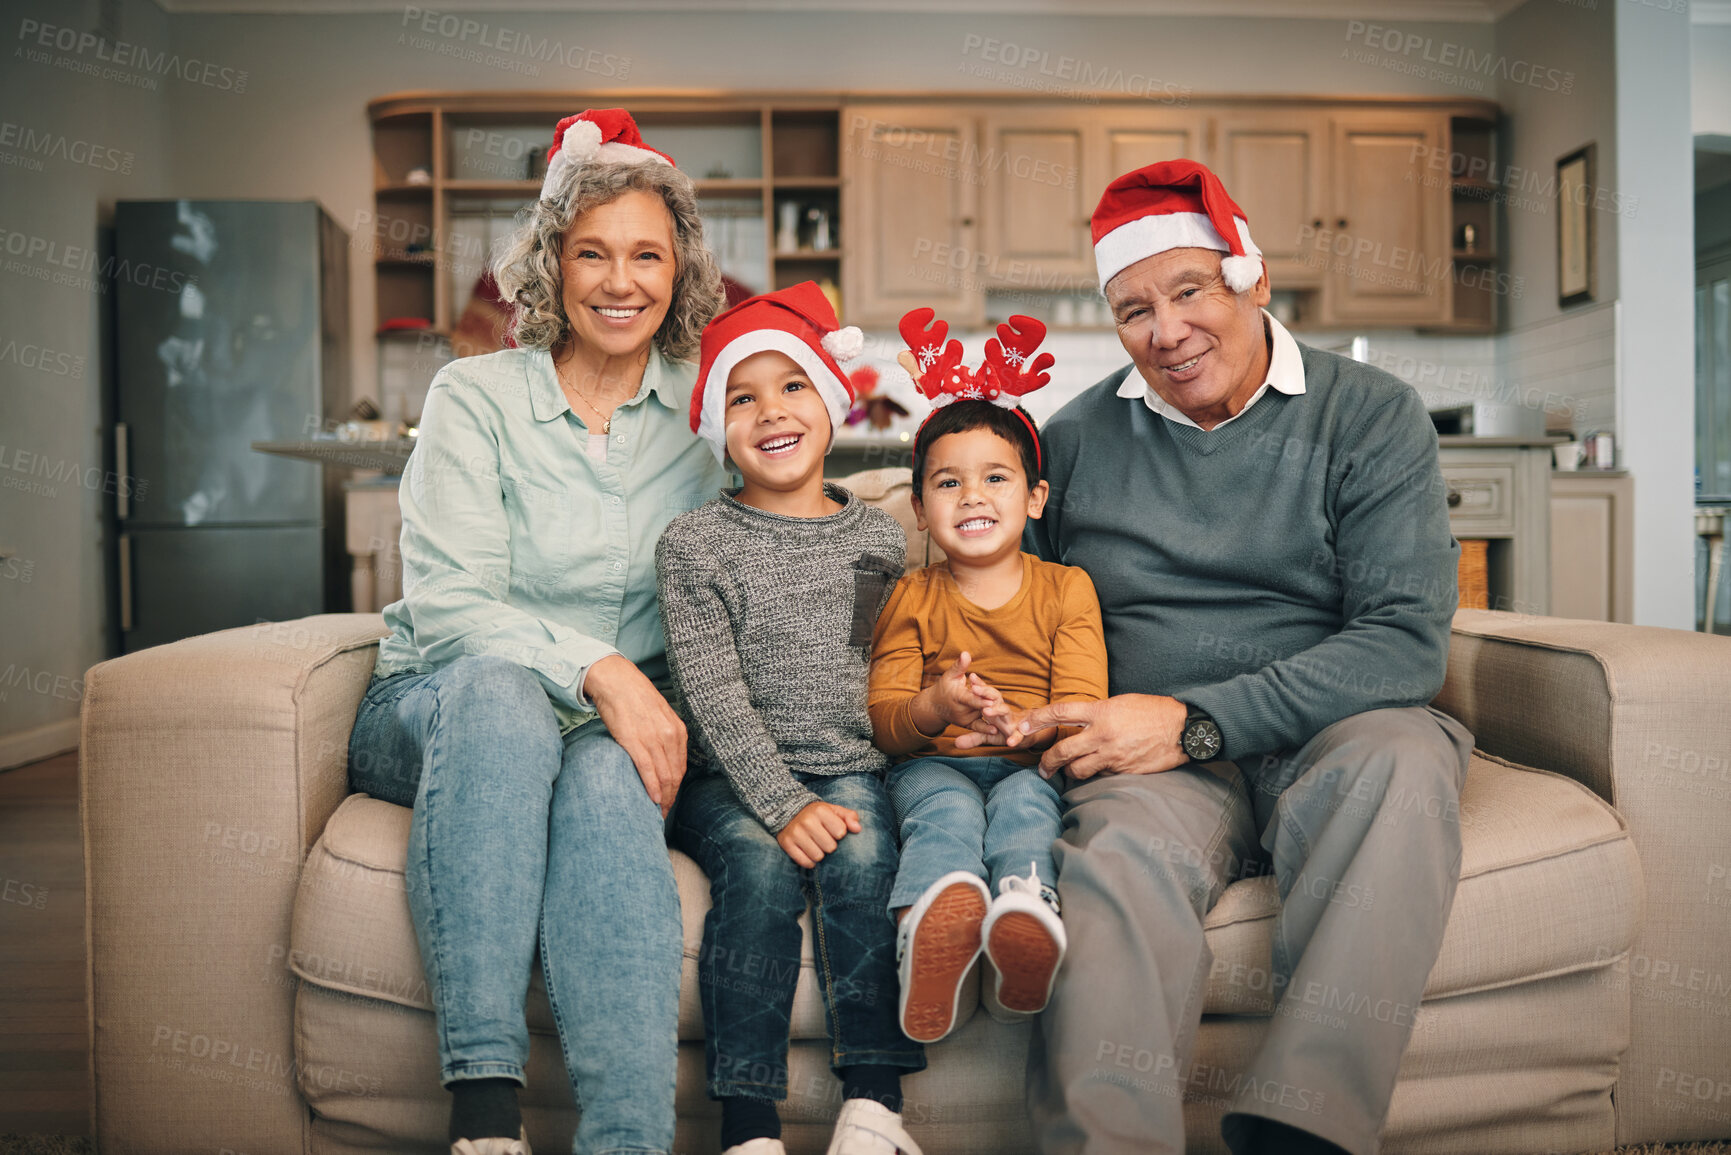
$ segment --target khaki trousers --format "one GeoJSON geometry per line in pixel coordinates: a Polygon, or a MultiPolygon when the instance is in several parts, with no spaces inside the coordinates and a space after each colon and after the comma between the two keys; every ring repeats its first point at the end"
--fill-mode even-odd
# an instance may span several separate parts
{"type": "Polygon", "coordinates": [[[1154,775],[1103,775],[1067,790],[1063,831],[1054,848],[1069,952],[1034,1040],[1028,1071],[1030,1121],[1044,1155],[1151,1155],[1184,1151],[1182,1096],[1188,1082],[1233,1099],[1222,1128],[1229,1146],[1243,1155],[1254,1116],[1275,1120],[1320,1136],[1356,1155],[1374,1154],[1423,989],[1440,947],[1462,861],[1457,802],[1473,740],[1461,724],[1432,708],[1370,710],[1329,725],[1297,752],[1182,767],[1154,775]],[[1212,958],[1203,938],[1203,917],[1232,881],[1272,870],[1284,902],[1274,928],[1272,989],[1280,993],[1264,1044],[1246,1072],[1224,1081],[1192,1068],[1191,1058],[1212,958]]]}

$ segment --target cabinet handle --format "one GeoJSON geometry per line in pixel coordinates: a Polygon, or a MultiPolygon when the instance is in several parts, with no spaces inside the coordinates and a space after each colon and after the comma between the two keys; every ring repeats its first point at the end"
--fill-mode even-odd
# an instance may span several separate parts
{"type": "Polygon", "coordinates": [[[959,220],[959,225],[965,228],[974,226],[974,218],[970,216],[971,217],[964,217],[959,220]]]}
{"type": "Polygon", "coordinates": [[[126,520],[130,514],[128,427],[125,422],[117,422],[114,429],[115,445],[115,472],[117,476],[116,491],[116,517],[120,520],[126,520]]]}
{"type": "Polygon", "coordinates": [[[1462,500],[1462,495],[1460,491],[1451,488],[1447,491],[1446,500],[1447,505],[1452,508],[1460,505],[1462,500]]]}
{"type": "Polygon", "coordinates": [[[1324,224],[1324,220],[1320,218],[1313,219],[1312,226],[1314,228],[1320,229],[1324,224]]]}
{"type": "Polygon", "coordinates": [[[119,628],[123,634],[133,631],[133,591],[132,556],[130,535],[120,534],[118,541],[119,548],[118,567],[119,607],[119,628]]]}
{"type": "Polygon", "coordinates": [[[1347,227],[1348,223],[1347,219],[1343,218],[1338,218],[1336,224],[1336,228],[1343,228],[1347,227]]]}

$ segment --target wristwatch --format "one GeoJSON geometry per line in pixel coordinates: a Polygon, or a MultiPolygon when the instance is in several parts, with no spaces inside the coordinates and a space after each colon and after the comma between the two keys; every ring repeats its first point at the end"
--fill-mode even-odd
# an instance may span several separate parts
{"type": "Polygon", "coordinates": [[[1187,756],[1198,763],[1213,760],[1221,752],[1223,741],[1219,728],[1207,713],[1191,707],[1181,735],[1181,747],[1187,756]]]}

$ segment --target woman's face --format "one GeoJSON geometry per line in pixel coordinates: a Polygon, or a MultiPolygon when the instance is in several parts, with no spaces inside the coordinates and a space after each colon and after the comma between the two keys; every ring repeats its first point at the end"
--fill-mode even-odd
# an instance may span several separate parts
{"type": "Polygon", "coordinates": [[[673,217],[665,202],[653,193],[631,189],[611,201],[588,209],[573,220],[562,241],[562,303],[575,341],[611,358],[640,354],[650,345],[671,304],[675,274],[673,217]]]}

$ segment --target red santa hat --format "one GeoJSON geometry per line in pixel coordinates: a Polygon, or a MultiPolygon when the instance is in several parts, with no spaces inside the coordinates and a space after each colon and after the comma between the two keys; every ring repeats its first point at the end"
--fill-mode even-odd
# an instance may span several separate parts
{"type": "Polygon", "coordinates": [[[1154,163],[1116,178],[1106,189],[1090,221],[1100,284],[1104,287],[1117,273],[1140,260],[1172,249],[1192,247],[1223,251],[1222,271],[1226,284],[1239,294],[1253,287],[1262,274],[1261,250],[1252,242],[1245,214],[1230,198],[1217,176],[1197,161],[1182,159],[1154,163]]]}
{"type": "Polygon", "coordinates": [[[694,432],[709,441],[719,460],[726,458],[724,403],[729,374],[738,364],[758,352],[777,351],[791,358],[809,377],[823,399],[835,430],[843,428],[854,399],[853,390],[838,362],[856,359],[864,350],[864,335],[856,326],[841,327],[827,297],[814,282],[806,281],[782,290],[750,298],[716,317],[702,333],[699,371],[691,402],[690,423],[694,432]]]}
{"type": "Polygon", "coordinates": [[[633,118],[625,109],[586,110],[558,121],[547,157],[547,167],[541,192],[543,199],[550,194],[569,166],[591,163],[614,164],[645,163],[675,164],[672,158],[645,145],[633,118]]]}

